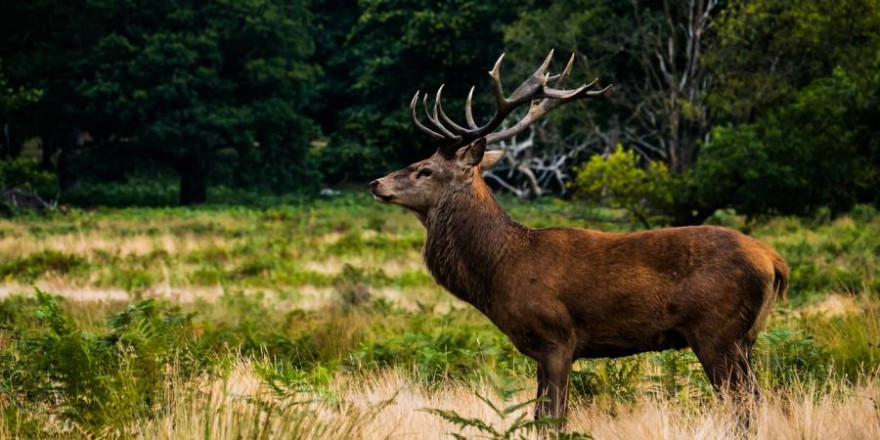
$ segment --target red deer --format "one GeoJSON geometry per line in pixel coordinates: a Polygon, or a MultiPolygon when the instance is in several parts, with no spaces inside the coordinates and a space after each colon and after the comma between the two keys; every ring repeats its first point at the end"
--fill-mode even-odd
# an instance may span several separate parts
{"type": "Polygon", "coordinates": [[[574,360],[581,358],[620,357],[643,352],[691,347],[714,387],[721,393],[736,389],[756,396],[759,392],[750,363],[751,349],[778,296],[785,293],[789,268],[773,249],[737,231],[727,228],[706,226],[671,228],[628,233],[609,233],[591,230],[563,228],[531,229],[511,219],[498,204],[481,174],[502,157],[502,151],[486,151],[486,145],[513,137],[546,113],[570,101],[603,95],[611,86],[599,90],[593,82],[568,91],[564,88],[574,57],[560,75],[547,75],[552,51],[539,69],[507,98],[500,83],[500,57],[490,73],[497,111],[488,123],[478,127],[471,112],[472,88],[466,103],[466,127],[453,122],[441,108],[441,87],[429,112],[426,95],[423,100],[430,127],[421,122],[416,114],[419,92],[410,103],[414,125],[440,145],[434,155],[370,183],[371,194],[380,202],[399,205],[413,212],[428,230],[423,251],[425,262],[436,281],[457,297],[473,305],[506,334],[519,351],[537,361],[538,402],[535,417],[564,417],[569,373],[574,360]],[[528,113],[514,125],[495,131],[515,108],[528,104],[528,113]]]}

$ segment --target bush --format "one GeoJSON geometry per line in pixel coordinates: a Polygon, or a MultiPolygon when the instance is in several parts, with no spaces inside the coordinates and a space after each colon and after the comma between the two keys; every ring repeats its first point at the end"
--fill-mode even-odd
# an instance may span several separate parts
{"type": "Polygon", "coordinates": [[[657,215],[672,199],[668,188],[669,174],[665,165],[659,161],[651,162],[647,168],[640,167],[638,158],[633,150],[625,150],[619,144],[617,149],[606,157],[595,155],[578,170],[573,184],[575,195],[582,198],[603,203],[613,208],[626,209],[639,222],[647,228],[651,227],[651,218],[657,215]]]}
{"type": "Polygon", "coordinates": [[[40,168],[39,162],[28,159],[14,159],[8,160],[0,161],[0,189],[9,189],[16,188],[35,192],[43,197],[49,197],[54,196],[57,192],[57,180],[55,175],[40,168]]]}
{"type": "Polygon", "coordinates": [[[42,211],[53,206],[48,200],[57,197],[58,191],[57,180],[55,175],[41,169],[37,161],[28,159],[0,160],[0,214],[4,217],[11,217],[21,212],[23,207],[42,211]]]}
{"type": "Polygon", "coordinates": [[[131,178],[125,182],[111,183],[82,182],[76,190],[63,195],[61,201],[67,204],[86,207],[99,206],[116,207],[139,206],[161,207],[178,205],[178,184],[167,178],[143,178],[131,178]]]}
{"type": "Polygon", "coordinates": [[[687,189],[676,194],[688,193],[692,203],[705,208],[731,208],[748,215],[771,213],[810,215],[821,209],[830,208],[832,215],[850,210],[858,203],[879,203],[876,188],[880,180],[877,170],[880,147],[871,121],[876,120],[879,111],[880,81],[878,77],[866,78],[838,69],[829,77],[816,79],[808,86],[798,91],[792,102],[764,114],[749,124],[718,126],[712,132],[711,141],[704,145],[696,165],[688,173],[687,189]]]}
{"type": "Polygon", "coordinates": [[[122,428],[131,421],[151,413],[159,406],[168,368],[172,361],[181,359],[182,371],[187,371],[187,359],[195,359],[186,353],[187,342],[191,337],[191,316],[183,314],[177,308],[167,307],[151,300],[131,306],[111,319],[104,331],[97,334],[80,330],[61,308],[59,299],[37,290],[38,306],[35,313],[42,326],[31,330],[21,330],[15,333],[10,343],[11,347],[0,354],[0,375],[3,381],[3,395],[21,405],[45,405],[59,407],[61,415],[87,432],[97,433],[107,426],[122,428]]]}

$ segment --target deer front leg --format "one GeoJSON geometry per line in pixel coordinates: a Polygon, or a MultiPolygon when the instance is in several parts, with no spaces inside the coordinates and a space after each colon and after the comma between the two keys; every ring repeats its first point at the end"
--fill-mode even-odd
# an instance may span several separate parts
{"type": "Polygon", "coordinates": [[[565,418],[569,375],[573,359],[570,350],[555,350],[544,355],[538,359],[538,387],[537,396],[539,400],[536,404],[535,419],[546,417],[559,418],[565,418]]]}
{"type": "Polygon", "coordinates": [[[536,420],[546,416],[546,414],[549,409],[547,394],[547,383],[544,371],[543,363],[539,361],[537,364],[537,391],[535,411],[535,418],[536,420]]]}

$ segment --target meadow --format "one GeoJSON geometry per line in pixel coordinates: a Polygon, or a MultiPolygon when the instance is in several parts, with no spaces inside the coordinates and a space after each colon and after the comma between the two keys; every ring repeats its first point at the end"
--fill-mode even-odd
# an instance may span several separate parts
{"type": "MultiPolygon", "coordinates": [[[[362,194],[346,193],[339,197],[260,208],[209,206],[194,208],[98,208],[40,215],[27,213],[0,222],[0,438],[266,439],[285,438],[448,438],[453,433],[468,438],[533,438],[541,427],[530,423],[535,369],[482,315],[436,286],[419,256],[425,231],[415,218],[397,208],[379,205],[362,194]]],[[[718,212],[709,222],[738,228],[777,248],[793,270],[788,300],[780,300],[756,348],[756,368],[767,397],[752,410],[751,439],[880,439],[880,212],[861,206],[846,216],[742,218],[729,212],[718,212]]],[[[572,378],[570,416],[564,438],[726,439],[738,436],[733,408],[715,397],[691,351],[668,351],[612,360],[578,361],[572,378]]],[[[548,200],[529,202],[500,200],[516,219],[532,227],[571,226],[621,231],[633,229],[622,213],[579,203],[548,200]]]]}

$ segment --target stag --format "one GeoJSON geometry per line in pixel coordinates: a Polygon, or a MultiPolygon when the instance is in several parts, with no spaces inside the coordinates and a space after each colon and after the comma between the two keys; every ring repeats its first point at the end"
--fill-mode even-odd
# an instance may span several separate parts
{"type": "Polygon", "coordinates": [[[564,88],[574,60],[574,55],[560,75],[548,75],[552,50],[540,67],[508,97],[503,92],[500,76],[501,56],[489,73],[497,111],[487,123],[477,126],[471,110],[472,87],[465,105],[466,126],[455,122],[442,110],[442,85],[429,109],[427,93],[421,98],[429,124],[423,124],[416,113],[420,92],[410,102],[413,124],[439,146],[432,156],[370,183],[371,194],[380,202],[402,206],[416,215],[428,232],[422,255],[434,279],[454,295],[474,306],[506,334],[519,351],[537,362],[537,392],[536,417],[564,417],[569,374],[574,360],[582,358],[620,357],[650,351],[691,347],[713,386],[724,396],[732,390],[755,396],[760,392],[750,364],[752,347],[776,300],[786,289],[789,268],[773,249],[733,229],[706,226],[669,228],[627,233],[611,233],[582,229],[559,228],[531,229],[511,219],[501,208],[481,175],[501,158],[502,151],[487,151],[486,146],[513,137],[550,111],[572,101],[605,95],[611,87],[597,88],[597,80],[573,89],[564,88]],[[501,131],[495,131],[515,109],[529,105],[524,117],[501,131]]]}

